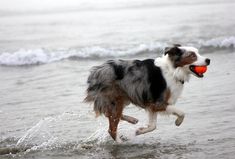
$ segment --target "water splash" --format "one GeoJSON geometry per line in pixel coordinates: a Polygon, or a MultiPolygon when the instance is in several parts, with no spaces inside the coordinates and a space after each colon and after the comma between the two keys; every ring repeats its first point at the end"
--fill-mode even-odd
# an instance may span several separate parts
{"type": "Polygon", "coordinates": [[[47,117],[47,118],[41,120],[35,125],[26,132],[18,141],[16,145],[17,146],[22,146],[39,145],[45,145],[47,143],[51,143],[51,140],[55,140],[55,137],[48,131],[48,127],[49,123],[56,121],[56,119],[51,117],[47,117]]]}
{"type": "Polygon", "coordinates": [[[41,120],[27,131],[16,143],[16,147],[21,147],[28,148],[27,152],[28,151],[40,149],[52,149],[56,147],[60,147],[61,145],[66,144],[66,141],[53,131],[53,127],[57,128],[55,127],[61,126],[61,123],[63,123],[72,119],[76,120],[82,116],[77,115],[79,114],[69,112],[65,112],[63,113],[58,115],[54,117],[47,117],[41,120]]]}

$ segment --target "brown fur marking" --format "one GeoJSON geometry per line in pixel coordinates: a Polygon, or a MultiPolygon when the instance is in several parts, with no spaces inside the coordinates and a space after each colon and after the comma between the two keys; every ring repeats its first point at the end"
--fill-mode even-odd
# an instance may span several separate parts
{"type": "Polygon", "coordinates": [[[196,55],[194,52],[188,52],[185,56],[183,53],[182,57],[179,62],[176,62],[176,67],[182,67],[186,65],[191,64],[197,60],[197,56],[196,55]]]}
{"type": "Polygon", "coordinates": [[[115,101],[115,105],[110,105],[108,109],[108,112],[106,112],[106,116],[108,117],[109,121],[109,129],[108,131],[111,136],[114,140],[116,140],[117,134],[117,132],[118,124],[122,116],[122,113],[124,105],[124,101],[122,97],[117,97],[115,101]],[[116,108],[113,108],[114,107],[116,108]]]}
{"type": "Polygon", "coordinates": [[[165,111],[167,106],[168,106],[168,101],[171,95],[170,89],[167,88],[164,93],[164,97],[162,102],[152,103],[148,103],[146,106],[148,110],[152,112],[156,112],[165,111]]]}

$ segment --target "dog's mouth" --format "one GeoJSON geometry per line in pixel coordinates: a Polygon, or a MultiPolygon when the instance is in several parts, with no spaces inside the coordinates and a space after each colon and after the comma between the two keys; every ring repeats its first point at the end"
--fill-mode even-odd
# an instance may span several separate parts
{"type": "Polygon", "coordinates": [[[190,65],[189,68],[192,73],[197,77],[199,78],[203,78],[204,77],[203,73],[196,72],[195,69],[196,66],[194,65],[190,65]]]}

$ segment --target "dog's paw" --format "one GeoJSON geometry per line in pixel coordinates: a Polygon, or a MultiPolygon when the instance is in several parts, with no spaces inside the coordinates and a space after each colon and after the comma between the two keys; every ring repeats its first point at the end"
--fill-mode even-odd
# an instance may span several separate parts
{"type": "Polygon", "coordinates": [[[124,115],[123,114],[122,120],[124,120],[132,124],[137,124],[138,123],[138,119],[135,118],[130,116],[124,115]]]}
{"type": "Polygon", "coordinates": [[[122,143],[129,140],[128,139],[128,138],[122,135],[118,136],[117,136],[115,141],[118,143],[122,143]]]}
{"type": "Polygon", "coordinates": [[[129,122],[133,124],[137,124],[138,123],[138,119],[131,117],[129,121],[129,122]]]}
{"type": "Polygon", "coordinates": [[[177,126],[180,126],[182,123],[184,119],[184,115],[181,115],[183,116],[179,116],[175,121],[175,125],[177,126]]]}
{"type": "Polygon", "coordinates": [[[114,140],[118,143],[122,143],[124,141],[119,137],[118,137],[114,140]]]}
{"type": "Polygon", "coordinates": [[[128,141],[128,138],[126,136],[122,135],[121,134],[120,138],[122,141],[123,142],[128,141]]]}
{"type": "Polygon", "coordinates": [[[144,133],[143,131],[147,128],[143,127],[141,127],[137,129],[135,134],[137,135],[135,136],[140,135],[144,133]]]}
{"type": "Polygon", "coordinates": [[[137,128],[136,135],[137,136],[138,135],[147,133],[152,131],[156,129],[156,125],[150,125],[147,127],[142,127],[138,129],[137,128]]]}

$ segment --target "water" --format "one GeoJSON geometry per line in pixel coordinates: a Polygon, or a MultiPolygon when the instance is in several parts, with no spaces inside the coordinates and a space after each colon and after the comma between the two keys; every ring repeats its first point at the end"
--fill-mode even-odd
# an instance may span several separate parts
{"type": "Polygon", "coordinates": [[[0,0],[0,76],[0,158],[138,158],[233,158],[235,145],[234,107],[235,97],[234,87],[235,63],[235,26],[234,10],[235,2],[215,0],[205,1],[152,1],[135,0],[127,1],[122,0],[110,1],[106,0],[98,1],[91,0],[87,1],[70,1],[60,0],[56,1],[22,0],[21,3],[11,0],[6,1],[0,0]],[[176,105],[187,114],[184,123],[179,127],[174,127],[174,117],[159,116],[157,130],[148,134],[135,137],[134,133],[137,128],[143,126],[147,123],[147,114],[142,110],[132,105],[126,108],[125,113],[138,118],[139,122],[136,126],[125,122],[120,123],[119,132],[129,140],[120,144],[113,142],[107,132],[108,123],[104,117],[95,118],[91,105],[83,103],[86,87],[86,79],[92,66],[100,64],[109,59],[135,59],[154,58],[160,55],[164,47],[173,43],[178,43],[198,47],[203,55],[211,58],[212,62],[203,80],[192,77],[190,83],[186,85],[184,92],[176,105]]]}

